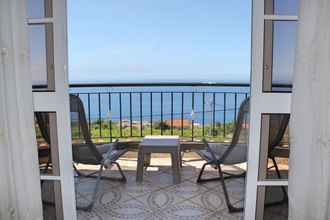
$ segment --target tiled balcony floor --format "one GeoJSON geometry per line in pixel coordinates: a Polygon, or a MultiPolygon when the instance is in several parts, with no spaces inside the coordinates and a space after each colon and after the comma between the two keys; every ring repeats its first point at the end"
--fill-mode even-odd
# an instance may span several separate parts
{"type": "MultiPolygon", "coordinates": [[[[128,180],[126,184],[107,180],[101,180],[101,185],[94,208],[90,212],[78,211],[78,220],[85,220],[90,219],[97,220],[120,219],[169,219],[173,220],[178,219],[188,220],[199,219],[221,219],[225,220],[238,219],[242,219],[243,213],[229,214],[225,203],[223,191],[219,182],[212,182],[201,184],[196,184],[197,176],[204,161],[184,162],[181,172],[182,178],[182,183],[175,185],[172,183],[172,179],[170,166],[170,157],[152,158],[151,165],[145,173],[143,184],[139,184],[135,182],[136,168],[136,158],[129,156],[118,161],[122,167],[128,180]]],[[[245,186],[244,179],[235,179],[233,180],[226,180],[231,200],[236,206],[243,206],[244,190],[245,186]]],[[[78,204],[84,203],[89,197],[93,189],[95,180],[85,178],[76,180],[77,198],[78,204]]],[[[216,176],[217,171],[212,168],[208,168],[206,172],[207,177],[216,176]]],[[[238,172],[242,169],[235,167],[223,167],[227,171],[234,171],[238,172]]],[[[118,172],[115,170],[107,171],[105,175],[118,176],[118,172]]],[[[197,157],[191,153],[183,159],[188,160],[197,157]]],[[[79,169],[95,169],[95,167],[80,166],[79,169]]],[[[279,219],[277,213],[273,213],[278,217],[273,219],[279,219]]]]}
{"type": "MultiPolygon", "coordinates": [[[[89,219],[107,220],[110,219],[193,219],[241,219],[243,213],[229,214],[226,207],[222,191],[221,186],[218,182],[211,182],[203,184],[196,184],[196,179],[203,161],[189,162],[184,162],[181,172],[182,180],[180,184],[174,185],[172,182],[171,167],[169,166],[171,162],[169,157],[162,157],[152,158],[151,164],[153,165],[146,170],[142,185],[135,182],[136,168],[136,159],[130,156],[118,161],[122,167],[127,178],[127,183],[123,183],[107,180],[103,180],[93,210],[90,212],[78,211],[78,219],[82,220],[89,219]]],[[[238,205],[242,205],[242,200],[244,196],[244,179],[228,180],[229,191],[233,202],[238,205]]],[[[94,186],[94,179],[78,179],[76,184],[77,190],[77,199],[79,203],[84,203],[89,196],[94,186]]],[[[206,176],[213,176],[217,174],[216,170],[209,168],[206,172],[206,176]]],[[[115,170],[107,171],[105,175],[118,176],[118,172],[115,170]]],[[[188,160],[192,158],[188,156],[184,158],[188,160]]],[[[88,169],[93,169],[93,167],[88,167],[88,169]]]]}

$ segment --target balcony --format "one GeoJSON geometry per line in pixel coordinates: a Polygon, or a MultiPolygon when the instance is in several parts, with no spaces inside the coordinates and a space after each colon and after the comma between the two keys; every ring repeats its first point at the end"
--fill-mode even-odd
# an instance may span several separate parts
{"type": "MultiPolygon", "coordinates": [[[[89,211],[78,210],[78,219],[225,219],[241,219],[244,212],[230,213],[226,205],[224,192],[219,181],[198,184],[196,180],[205,161],[195,152],[205,147],[200,141],[205,138],[213,142],[230,142],[233,135],[235,121],[242,101],[249,97],[249,89],[248,85],[204,84],[174,84],[146,85],[142,84],[120,85],[115,84],[97,85],[80,85],[71,85],[70,93],[79,96],[83,103],[89,131],[94,143],[101,145],[119,139],[122,146],[130,150],[118,160],[127,178],[127,183],[106,180],[102,180],[93,209],[89,211]],[[152,154],[151,165],[146,168],[142,185],[136,182],[136,174],[139,143],[147,135],[180,135],[180,142],[183,155],[183,165],[181,171],[182,179],[180,184],[173,184],[170,156],[162,154],[152,154]]],[[[77,203],[82,206],[91,200],[96,180],[88,178],[75,178],[77,203]]],[[[239,207],[244,206],[245,177],[226,180],[229,194],[232,204],[239,207]]],[[[287,213],[282,211],[287,208],[286,204],[265,210],[266,219],[286,219],[287,213]]],[[[76,116],[71,115],[72,142],[78,144],[83,138],[80,123],[76,116]]],[[[232,166],[223,166],[223,171],[229,173],[240,173],[246,170],[246,162],[232,166]]],[[[77,170],[87,172],[94,172],[98,170],[98,166],[78,164],[77,170]]],[[[282,175],[287,175],[288,167],[288,160],[281,160],[278,165],[282,175]]],[[[218,170],[207,166],[204,176],[213,178],[218,176],[218,170]]],[[[114,177],[119,176],[119,170],[112,166],[111,170],[106,170],[104,175],[114,177]]],[[[45,213],[51,217],[55,211],[52,206],[45,206],[45,213]]],[[[274,175],[276,170],[271,167],[269,174],[274,175]]],[[[43,142],[39,132],[39,143],[43,142]]]]}

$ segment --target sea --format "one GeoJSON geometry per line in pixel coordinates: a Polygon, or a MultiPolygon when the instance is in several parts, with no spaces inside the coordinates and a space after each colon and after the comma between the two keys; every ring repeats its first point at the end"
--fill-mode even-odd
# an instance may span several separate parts
{"type": "Polygon", "coordinates": [[[155,87],[149,86],[140,86],[128,87],[88,87],[70,88],[70,93],[79,95],[84,104],[86,115],[91,121],[102,120],[122,121],[126,120],[136,122],[164,121],[172,119],[183,120],[194,120],[195,124],[224,123],[233,122],[238,112],[241,102],[249,96],[250,87],[230,86],[159,86],[155,87]]]}

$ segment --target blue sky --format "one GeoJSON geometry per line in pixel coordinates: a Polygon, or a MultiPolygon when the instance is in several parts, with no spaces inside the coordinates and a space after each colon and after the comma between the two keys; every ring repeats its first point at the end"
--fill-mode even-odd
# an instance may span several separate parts
{"type": "Polygon", "coordinates": [[[250,46],[251,24],[251,0],[202,0],[100,0],[96,1],[88,0],[70,0],[68,5],[69,27],[69,58],[70,82],[248,82],[250,77],[250,46]]]}

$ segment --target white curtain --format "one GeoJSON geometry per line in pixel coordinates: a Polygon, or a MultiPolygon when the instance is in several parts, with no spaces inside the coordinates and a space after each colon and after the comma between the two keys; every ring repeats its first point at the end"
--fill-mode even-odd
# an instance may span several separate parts
{"type": "Polygon", "coordinates": [[[0,0],[0,220],[19,220],[23,219],[36,220],[42,220],[42,210],[39,168],[33,116],[33,105],[31,73],[29,71],[28,42],[25,15],[25,0],[0,0]]]}
{"type": "Polygon", "coordinates": [[[292,103],[291,134],[290,177],[289,177],[290,219],[299,220],[330,219],[330,108],[330,0],[300,0],[300,10],[298,32],[296,66],[294,80],[294,85],[292,103]]]}

